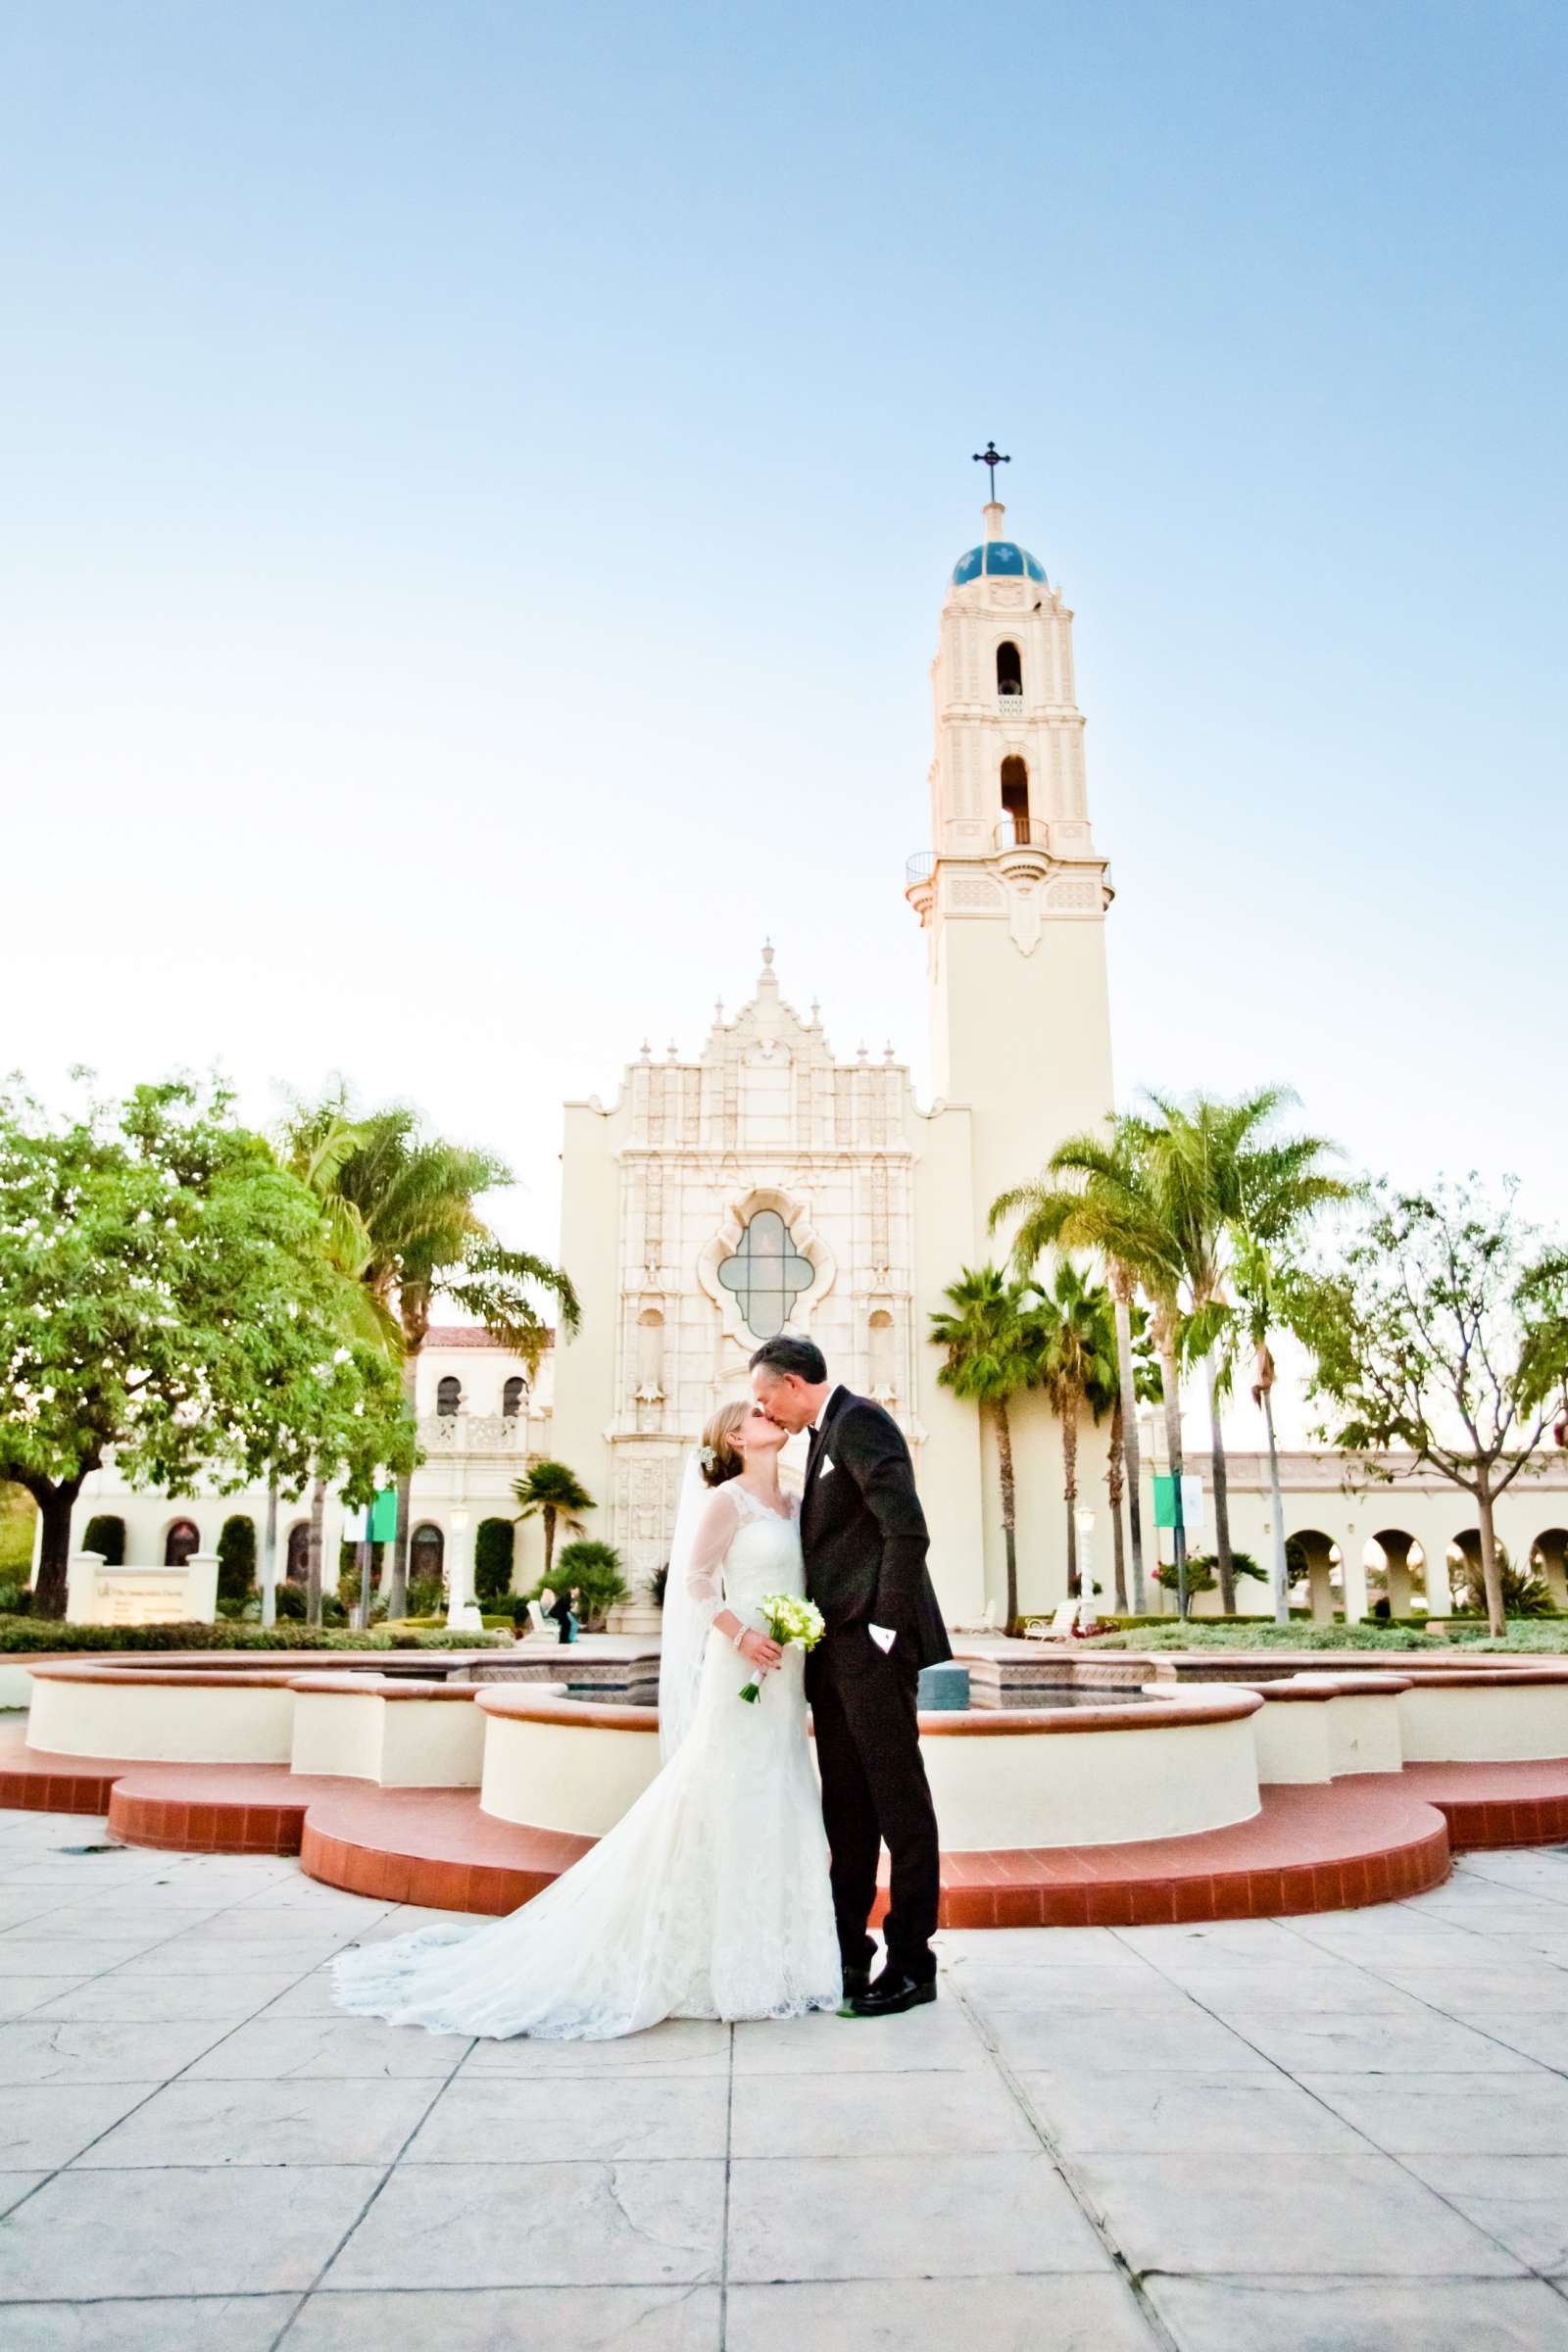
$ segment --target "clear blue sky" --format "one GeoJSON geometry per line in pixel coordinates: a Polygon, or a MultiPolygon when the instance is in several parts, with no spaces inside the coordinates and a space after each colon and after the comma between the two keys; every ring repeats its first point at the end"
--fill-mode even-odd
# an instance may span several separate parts
{"type": "Polygon", "coordinates": [[[517,1235],[553,1244],[560,1098],[612,1090],[644,1034],[696,1048],[716,995],[743,997],[770,931],[787,995],[822,1007],[840,1051],[891,1038],[924,1077],[923,946],[901,894],[904,857],[925,845],[929,661],[947,569],[977,534],[978,446],[998,438],[1011,521],[1075,606],[1093,810],[1118,885],[1111,939],[1119,1086],[1291,1082],[1359,1165],[1517,1167],[1549,1213],[1563,1166],[1565,114],[1568,18],[1558,4],[1047,5],[1021,10],[425,5],[19,5],[0,13],[0,400],[9,523],[3,587],[6,1059],[52,1089],[75,1059],[115,1080],[220,1061],[258,1117],[334,1069],[512,1153],[526,1185],[503,1212],[517,1235]]]}

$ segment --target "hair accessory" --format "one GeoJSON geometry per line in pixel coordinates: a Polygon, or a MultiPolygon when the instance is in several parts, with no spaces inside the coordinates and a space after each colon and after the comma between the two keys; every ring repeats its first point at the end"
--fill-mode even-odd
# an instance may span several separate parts
{"type": "Polygon", "coordinates": [[[704,1445],[698,1448],[697,1459],[703,1468],[710,1469],[714,1465],[716,1458],[714,1450],[711,1446],[704,1445]]]}

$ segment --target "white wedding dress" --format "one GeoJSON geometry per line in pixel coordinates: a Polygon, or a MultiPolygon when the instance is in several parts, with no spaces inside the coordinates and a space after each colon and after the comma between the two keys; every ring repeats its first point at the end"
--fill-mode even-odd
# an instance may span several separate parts
{"type": "Polygon", "coordinates": [[[609,2038],[636,2033],[667,2018],[776,2019],[840,2004],[841,1974],[819,1796],[807,1738],[803,1651],[790,1647],[753,1704],[738,1696],[753,1671],[710,1620],[722,1605],[754,1623],[763,1594],[804,1592],[804,1567],[795,1511],[783,1518],[732,1480],[718,1490],[728,1508],[710,1514],[726,1545],[700,1545],[686,1573],[690,1597],[709,1622],[692,1723],[661,1772],[621,1820],[559,1880],[504,1921],[442,1925],[344,1952],[334,1964],[334,1998],[343,2009],[435,2032],[493,2037],[609,2038]]]}

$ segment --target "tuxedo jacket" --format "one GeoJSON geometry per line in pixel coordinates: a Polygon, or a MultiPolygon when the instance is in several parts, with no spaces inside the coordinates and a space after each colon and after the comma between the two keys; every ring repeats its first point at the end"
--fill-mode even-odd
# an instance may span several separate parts
{"type": "Polygon", "coordinates": [[[847,1626],[874,1623],[892,1630],[921,1667],[952,1657],[951,1645],[927,1568],[928,1531],[916,1491],[908,1448],[895,1421],[880,1405],[840,1388],[833,1394],[811,1442],[800,1520],[808,1594],[821,1610],[830,1635],[847,1626]]]}

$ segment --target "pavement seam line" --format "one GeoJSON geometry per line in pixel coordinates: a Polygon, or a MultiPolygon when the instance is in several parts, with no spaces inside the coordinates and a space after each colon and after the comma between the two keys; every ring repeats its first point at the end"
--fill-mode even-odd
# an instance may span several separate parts
{"type": "Polygon", "coordinates": [[[954,1987],[953,1997],[986,2051],[992,2065],[1109,2259],[1112,2268],[1130,2293],[1153,2342],[1164,2352],[1180,2352],[1179,2343],[1144,2290],[1141,2274],[1136,2273],[1106,2221],[1099,2215],[1075,2168],[1038,2113],[1008,2062],[1003,2056],[985,2021],[961,1991],[954,1987]]]}

